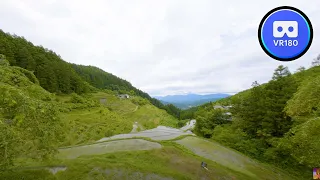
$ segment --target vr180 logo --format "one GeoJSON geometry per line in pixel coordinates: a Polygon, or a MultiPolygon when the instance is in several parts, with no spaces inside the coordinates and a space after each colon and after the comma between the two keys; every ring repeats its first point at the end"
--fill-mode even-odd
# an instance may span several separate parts
{"type": "MultiPolygon", "coordinates": [[[[277,38],[281,38],[285,35],[286,35],[291,38],[296,38],[298,35],[298,22],[296,21],[274,21],[273,24],[273,37],[277,38]]],[[[275,46],[298,46],[298,40],[282,40],[274,39],[273,41],[275,46]]]]}
{"type": "Polygon", "coordinates": [[[295,8],[287,6],[283,6],[274,9],[267,13],[262,20],[260,24],[259,29],[258,36],[260,44],[263,50],[271,57],[277,60],[284,61],[291,61],[296,59],[300,57],[307,52],[312,42],[313,35],[313,31],[311,23],[307,16],[302,12],[295,8]]]}

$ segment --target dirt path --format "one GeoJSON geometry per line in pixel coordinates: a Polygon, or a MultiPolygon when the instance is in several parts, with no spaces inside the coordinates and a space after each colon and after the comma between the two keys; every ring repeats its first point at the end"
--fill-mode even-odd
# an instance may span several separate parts
{"type": "Polygon", "coordinates": [[[139,106],[136,106],[135,110],[133,112],[137,111],[139,106]]]}

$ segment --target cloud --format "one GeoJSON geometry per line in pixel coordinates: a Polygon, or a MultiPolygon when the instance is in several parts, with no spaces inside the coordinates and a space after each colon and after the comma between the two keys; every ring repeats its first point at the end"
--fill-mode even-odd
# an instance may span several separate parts
{"type": "Polygon", "coordinates": [[[57,52],[65,60],[73,63],[97,66],[106,71],[128,80],[135,86],[152,95],[160,95],[190,93],[232,93],[241,91],[250,87],[252,82],[256,80],[262,83],[267,82],[271,78],[273,71],[278,65],[283,64],[289,67],[292,72],[300,66],[309,67],[313,58],[319,53],[319,30],[320,24],[317,20],[320,15],[320,1],[314,1],[307,3],[297,0],[283,0],[281,4],[276,0],[262,1],[258,3],[252,0],[235,1],[235,0],[216,2],[209,0],[196,1],[186,0],[178,0],[174,1],[166,0],[159,1],[137,0],[96,0],[92,1],[76,0],[63,1],[59,0],[38,1],[34,0],[5,0],[0,2],[0,26],[4,31],[23,36],[37,45],[41,45],[57,52]],[[258,43],[257,31],[260,20],[270,9],[282,5],[289,5],[299,8],[309,16],[314,28],[314,40],[310,49],[301,59],[291,62],[279,62],[272,59],[265,54],[258,43]]]}

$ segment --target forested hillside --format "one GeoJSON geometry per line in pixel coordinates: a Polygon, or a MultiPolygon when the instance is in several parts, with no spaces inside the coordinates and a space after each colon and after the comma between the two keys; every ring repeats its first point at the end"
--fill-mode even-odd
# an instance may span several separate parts
{"type": "Polygon", "coordinates": [[[320,162],[320,135],[319,131],[320,125],[320,65],[320,55],[314,61],[311,68],[307,69],[303,67],[299,68],[295,73],[291,73],[287,67],[279,66],[274,72],[272,79],[267,83],[261,85],[257,82],[253,82],[251,89],[239,93],[235,95],[218,101],[214,103],[209,103],[199,107],[194,116],[197,120],[196,131],[199,135],[210,138],[260,160],[267,162],[273,163],[283,168],[290,169],[294,173],[303,174],[307,177],[311,168],[319,166],[320,162]],[[213,105],[232,105],[231,109],[227,110],[214,109],[213,105]],[[225,113],[227,111],[232,112],[232,121],[226,120],[225,113]]]}
{"type": "Polygon", "coordinates": [[[119,93],[126,93],[139,96],[147,99],[154,105],[159,108],[164,109],[172,115],[178,117],[178,112],[172,113],[171,106],[165,106],[158,100],[151,97],[146,93],[132,86],[129,82],[109,73],[106,72],[96,67],[90,66],[85,66],[67,63],[60,56],[54,52],[41,46],[36,46],[22,37],[16,35],[12,35],[4,32],[0,28],[0,54],[5,55],[11,66],[18,66],[33,72],[39,81],[41,87],[52,93],[63,94],[69,94],[73,92],[80,94],[94,91],[96,88],[113,90],[119,93]]]}
{"type": "Polygon", "coordinates": [[[12,66],[18,66],[23,68],[34,72],[40,83],[42,87],[50,92],[59,93],[72,93],[70,92],[82,93],[90,91],[91,87],[80,78],[70,66],[67,62],[63,61],[59,55],[52,51],[40,46],[35,46],[22,37],[14,35],[7,34],[0,30],[0,54],[4,54],[12,66]]]}
{"type": "Polygon", "coordinates": [[[72,64],[72,66],[76,73],[84,80],[93,86],[100,89],[107,89],[118,92],[119,93],[127,93],[131,95],[137,95],[144,98],[148,99],[152,104],[159,108],[167,110],[167,112],[174,116],[178,117],[178,114],[172,112],[171,107],[171,106],[164,105],[158,100],[149,96],[150,95],[138,89],[131,85],[131,83],[114,75],[104,71],[96,67],[72,64]]]}

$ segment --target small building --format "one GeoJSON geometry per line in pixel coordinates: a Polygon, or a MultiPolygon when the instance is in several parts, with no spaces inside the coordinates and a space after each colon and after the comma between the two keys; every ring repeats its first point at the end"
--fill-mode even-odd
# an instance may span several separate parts
{"type": "Polygon", "coordinates": [[[214,109],[224,109],[223,106],[217,105],[216,106],[215,104],[214,109]]]}
{"type": "Polygon", "coordinates": [[[123,99],[129,99],[131,97],[127,94],[121,94],[117,96],[120,98],[123,99]]]}
{"type": "Polygon", "coordinates": [[[233,107],[231,106],[226,106],[216,105],[215,104],[214,109],[223,109],[228,110],[233,107]]]}

